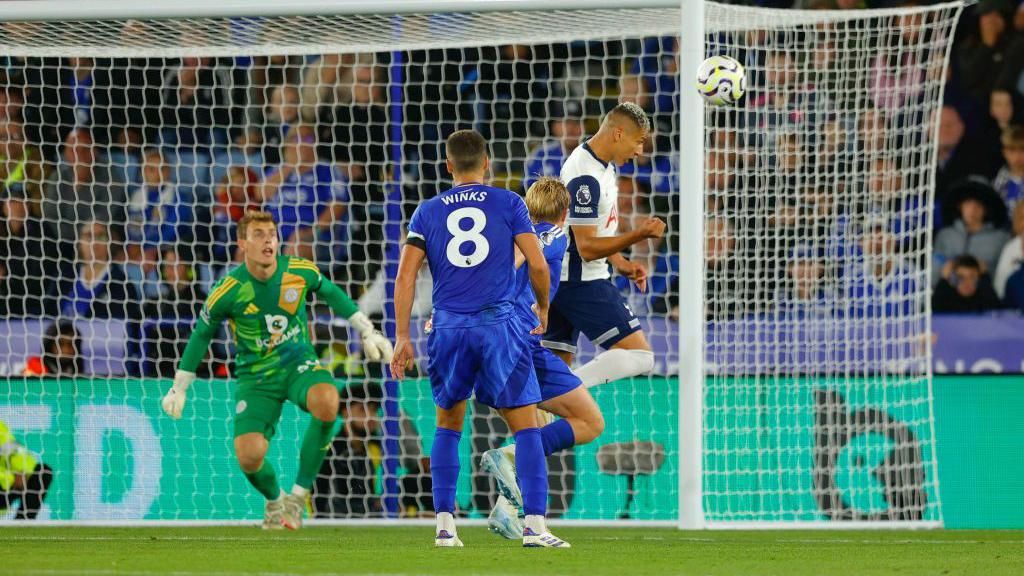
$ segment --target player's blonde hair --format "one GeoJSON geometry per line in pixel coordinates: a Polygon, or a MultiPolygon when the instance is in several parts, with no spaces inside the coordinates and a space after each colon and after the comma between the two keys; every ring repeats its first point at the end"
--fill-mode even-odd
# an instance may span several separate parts
{"type": "Polygon", "coordinates": [[[241,240],[247,238],[248,227],[252,224],[257,223],[268,223],[273,224],[276,229],[276,225],[271,214],[264,211],[254,211],[250,210],[245,213],[238,223],[237,228],[238,239],[241,240]]]}
{"type": "Polygon", "coordinates": [[[525,200],[531,219],[535,222],[548,222],[554,224],[559,223],[568,207],[570,201],[569,194],[564,184],[557,178],[545,176],[540,178],[530,186],[526,194],[525,200]]]}

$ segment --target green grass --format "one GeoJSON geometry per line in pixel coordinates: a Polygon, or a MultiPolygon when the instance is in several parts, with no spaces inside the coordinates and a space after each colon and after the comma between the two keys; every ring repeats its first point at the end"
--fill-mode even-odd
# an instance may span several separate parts
{"type": "Polygon", "coordinates": [[[683,532],[667,529],[615,529],[563,528],[555,531],[574,545],[571,550],[523,549],[515,542],[500,539],[477,527],[459,530],[466,549],[433,549],[430,527],[360,528],[315,527],[292,533],[268,533],[248,527],[189,528],[0,528],[0,550],[4,551],[0,571],[3,575],[214,574],[226,575],[259,574],[274,576],[290,574],[436,574],[448,576],[467,574],[570,574],[631,576],[639,574],[763,575],[858,574],[980,574],[984,576],[1024,574],[1024,532],[1003,531],[683,532]]]}

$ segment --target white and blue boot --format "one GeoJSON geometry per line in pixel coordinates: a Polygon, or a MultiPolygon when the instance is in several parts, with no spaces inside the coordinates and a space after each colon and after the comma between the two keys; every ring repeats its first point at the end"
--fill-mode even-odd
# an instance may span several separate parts
{"type": "Polygon", "coordinates": [[[572,548],[569,543],[555,536],[547,530],[543,516],[535,515],[533,516],[529,515],[525,517],[525,525],[523,533],[523,547],[538,548],[572,548]]]}
{"type": "Polygon", "coordinates": [[[519,539],[523,538],[524,526],[523,520],[519,517],[519,512],[518,508],[512,506],[504,496],[499,495],[495,504],[488,518],[488,527],[490,531],[507,539],[519,539]]]}
{"type": "Polygon", "coordinates": [[[481,459],[481,468],[495,478],[499,494],[505,498],[511,506],[517,509],[522,508],[522,495],[517,480],[514,461],[514,445],[504,448],[489,450],[484,453],[481,459]]]}

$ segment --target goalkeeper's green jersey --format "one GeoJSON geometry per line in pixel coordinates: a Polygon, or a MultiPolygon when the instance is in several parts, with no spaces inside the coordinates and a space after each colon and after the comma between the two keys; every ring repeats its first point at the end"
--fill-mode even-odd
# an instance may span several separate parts
{"type": "Polygon", "coordinates": [[[38,463],[34,456],[18,443],[16,439],[4,422],[0,420],[0,491],[8,491],[14,483],[15,475],[27,475],[32,473],[38,463]]]}
{"type": "Polygon", "coordinates": [[[339,315],[347,319],[358,311],[357,306],[339,287],[323,277],[316,265],[306,259],[278,255],[276,272],[265,282],[254,278],[243,264],[233,269],[215,285],[206,300],[182,357],[180,369],[194,372],[205,355],[210,342],[221,322],[227,319],[235,342],[236,376],[241,379],[270,378],[294,368],[300,363],[316,358],[309,334],[306,306],[308,294],[315,293],[339,315]]]}

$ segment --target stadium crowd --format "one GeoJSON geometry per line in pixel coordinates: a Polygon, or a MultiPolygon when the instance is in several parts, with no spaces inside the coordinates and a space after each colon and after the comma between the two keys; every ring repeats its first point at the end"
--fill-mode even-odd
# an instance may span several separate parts
{"type": "MultiPolygon", "coordinates": [[[[562,161],[595,128],[601,114],[621,99],[638,102],[655,120],[649,154],[620,170],[620,230],[651,213],[671,223],[666,240],[633,250],[652,272],[649,293],[629,295],[639,313],[674,316],[679,246],[672,219],[679,209],[678,143],[679,109],[678,38],[425,50],[405,53],[397,66],[388,54],[229,58],[6,58],[0,80],[0,180],[3,184],[0,254],[0,315],[10,318],[125,318],[140,335],[133,372],[168,375],[182,341],[213,280],[236,261],[233,227],[247,209],[265,207],[278,221],[284,252],[313,259],[372,315],[382,312],[386,208],[390,198],[401,198],[405,218],[420,200],[436,194],[446,181],[440,144],[454,128],[475,127],[492,143],[494,183],[524,190],[537,175],[557,175],[562,161]],[[404,81],[399,86],[389,81],[398,66],[404,81]]],[[[709,319],[765,314],[869,316],[924,311],[924,303],[901,295],[922,294],[919,283],[931,282],[935,312],[981,312],[1024,305],[1024,127],[1024,3],[984,0],[960,21],[938,118],[913,117],[927,92],[920,59],[936,53],[888,50],[924,32],[911,17],[888,38],[880,38],[872,73],[852,75],[839,42],[816,42],[813,54],[801,49],[805,36],[766,37],[737,54],[751,71],[749,96],[739,109],[719,111],[707,151],[707,242],[709,319]],[[927,180],[912,169],[931,121],[938,122],[935,220],[918,227],[927,180]],[[922,278],[922,253],[934,232],[933,278],[922,278]],[[849,302],[872,302],[860,309],[837,310],[831,293],[846,293],[849,302]]],[[[81,364],[40,362],[29,372],[68,373],[81,364]]],[[[340,371],[352,372],[344,347],[324,345],[340,371]]],[[[805,7],[857,9],[862,1],[813,0],[805,7]]],[[[216,354],[208,372],[227,375],[216,354]]]]}

